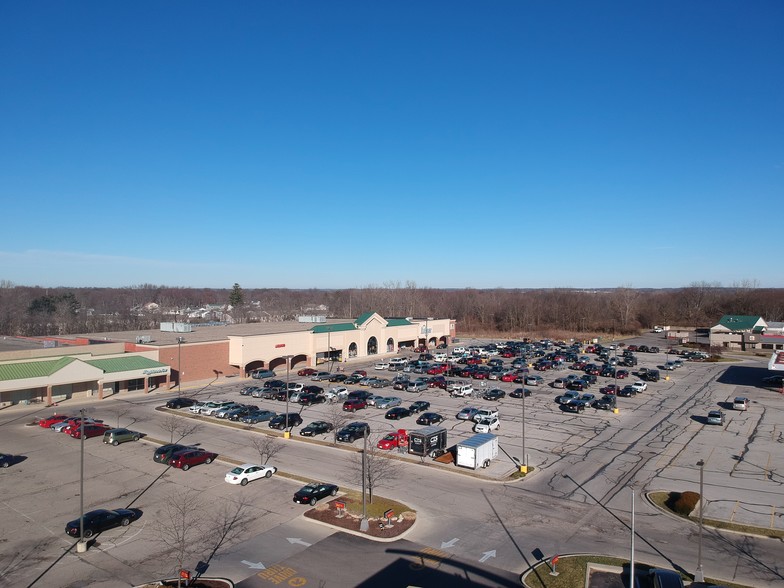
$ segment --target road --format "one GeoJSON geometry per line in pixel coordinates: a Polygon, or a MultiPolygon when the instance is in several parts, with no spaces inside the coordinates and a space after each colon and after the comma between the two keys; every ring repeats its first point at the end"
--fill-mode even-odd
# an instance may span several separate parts
{"type": "MultiPolygon", "coordinates": [[[[780,436],[784,426],[780,395],[753,387],[761,362],[749,361],[736,365],[690,364],[636,398],[622,399],[620,415],[590,410],[577,416],[559,411],[552,400],[558,391],[540,387],[526,405],[526,449],[535,472],[522,481],[507,481],[521,453],[521,401],[507,398],[500,403],[503,424],[502,457],[478,478],[455,473],[453,467],[404,462],[397,476],[377,492],[405,502],[418,512],[418,522],[406,540],[473,562],[519,573],[535,561],[532,552],[538,549],[546,555],[583,552],[629,557],[631,500],[635,495],[637,561],[694,571],[697,560],[697,526],[660,513],[643,498],[648,490],[698,490],[698,459],[705,459],[706,516],[780,525],[782,505],[780,436]],[[699,415],[741,392],[755,400],[747,413],[732,412],[723,428],[706,426],[699,415]]],[[[85,487],[88,508],[134,505],[145,512],[141,520],[125,529],[108,532],[86,555],[67,551],[74,543],[61,532],[65,522],[78,516],[78,441],[25,423],[50,411],[30,407],[0,411],[0,440],[4,451],[26,455],[26,461],[4,471],[0,531],[8,548],[0,558],[0,582],[10,586],[28,585],[44,572],[37,586],[128,586],[174,573],[177,565],[160,557],[153,538],[167,497],[189,488],[197,489],[209,505],[251,498],[252,522],[245,539],[211,561],[210,573],[239,580],[262,568],[291,558],[332,533],[329,528],[307,521],[289,497],[301,483],[278,476],[241,488],[222,482],[229,464],[219,462],[185,471],[167,470],[150,459],[153,445],[144,441],[111,447],[94,438],[85,442],[87,469],[85,487]]],[[[780,541],[705,530],[703,538],[703,562],[706,575],[755,586],[783,584],[780,541]]],[[[274,460],[284,472],[348,485],[347,451],[292,439],[274,460]]],[[[96,402],[73,403],[61,409],[74,412],[84,404],[96,417],[115,418],[114,406],[125,407],[121,423],[160,440],[163,414],[153,410],[168,396],[131,394],[96,402]]],[[[189,441],[236,459],[258,461],[247,432],[207,422],[189,441]]],[[[434,409],[452,414],[466,402],[430,392],[434,409]]],[[[200,397],[236,397],[241,381],[200,392],[200,397]]],[[[383,411],[360,415],[373,423],[374,431],[399,425],[383,421],[383,411]]],[[[467,424],[448,420],[452,437],[471,435],[467,424]]]]}

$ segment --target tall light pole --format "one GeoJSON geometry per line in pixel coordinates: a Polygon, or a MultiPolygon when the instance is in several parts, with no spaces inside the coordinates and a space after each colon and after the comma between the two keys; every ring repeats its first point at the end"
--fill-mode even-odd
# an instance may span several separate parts
{"type": "Polygon", "coordinates": [[[525,406],[526,402],[525,400],[526,394],[525,381],[525,377],[523,377],[522,396],[522,453],[520,463],[520,473],[527,474],[528,468],[527,460],[526,456],[525,435],[525,406]]]}
{"type": "Polygon", "coordinates": [[[289,387],[290,365],[290,361],[293,356],[291,355],[287,355],[283,357],[286,361],[286,394],[285,398],[286,404],[285,423],[284,438],[290,438],[289,423],[289,405],[290,391],[289,387]]]}
{"type": "Polygon", "coordinates": [[[701,458],[696,465],[700,467],[699,488],[699,525],[698,548],[698,557],[697,568],[694,579],[695,582],[704,583],[704,576],[702,564],[702,547],[703,525],[703,490],[704,468],[705,462],[701,458]]]}
{"type": "Polygon", "coordinates": [[[363,433],[362,469],[362,505],[363,513],[360,525],[360,531],[365,532],[369,531],[369,523],[367,518],[366,495],[366,467],[367,435],[368,431],[364,428],[363,433]]]}
{"type": "Polygon", "coordinates": [[[178,349],[178,396],[182,395],[181,394],[181,382],[183,371],[182,372],[181,355],[181,344],[185,341],[184,337],[179,336],[177,337],[178,349]]]}
{"type": "Polygon", "coordinates": [[[631,502],[631,543],[630,548],[631,552],[630,563],[630,578],[629,587],[634,588],[635,586],[634,578],[635,580],[635,556],[634,558],[635,550],[635,493],[634,488],[631,488],[632,493],[631,502]]]}

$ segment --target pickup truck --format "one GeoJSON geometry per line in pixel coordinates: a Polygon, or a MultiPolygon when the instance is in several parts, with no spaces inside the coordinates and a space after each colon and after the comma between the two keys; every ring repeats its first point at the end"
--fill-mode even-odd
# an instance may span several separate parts
{"type": "Polygon", "coordinates": [[[385,450],[389,450],[400,447],[408,447],[408,435],[406,429],[400,429],[386,435],[378,441],[377,446],[380,449],[385,450]]]}

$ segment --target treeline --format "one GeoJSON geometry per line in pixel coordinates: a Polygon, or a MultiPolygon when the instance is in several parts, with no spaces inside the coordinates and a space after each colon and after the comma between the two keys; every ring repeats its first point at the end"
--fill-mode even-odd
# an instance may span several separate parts
{"type": "Polygon", "coordinates": [[[723,314],[759,315],[770,321],[784,321],[784,289],[759,288],[752,284],[723,287],[714,284],[696,283],[677,289],[637,289],[626,287],[589,291],[570,289],[444,289],[422,288],[411,282],[340,290],[240,289],[239,285],[223,289],[179,288],[146,284],[127,288],[46,288],[21,286],[0,282],[0,334],[15,336],[59,335],[158,328],[160,322],[174,320],[173,311],[242,301],[228,312],[233,320],[240,322],[293,319],[302,314],[322,314],[321,306],[326,307],[328,317],[352,318],[371,310],[387,317],[449,317],[456,320],[460,334],[508,334],[511,338],[527,334],[546,335],[559,332],[582,333],[631,333],[657,325],[670,325],[690,328],[713,326],[723,314]],[[158,308],[145,309],[149,303],[155,303],[158,308]]]}

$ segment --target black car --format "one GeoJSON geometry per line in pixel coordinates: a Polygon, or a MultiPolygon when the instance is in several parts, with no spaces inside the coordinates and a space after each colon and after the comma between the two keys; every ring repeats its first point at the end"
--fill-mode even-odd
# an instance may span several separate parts
{"type": "Polygon", "coordinates": [[[281,413],[271,418],[269,422],[269,428],[281,430],[286,428],[286,424],[287,420],[286,415],[288,414],[288,426],[289,428],[300,425],[302,424],[303,420],[299,413],[281,413]]]}
{"type": "Polygon", "coordinates": [[[617,391],[617,396],[624,397],[631,397],[636,396],[637,392],[631,385],[628,385],[623,388],[617,391]]]}
{"type": "Polygon", "coordinates": [[[240,391],[240,395],[247,396],[252,396],[254,391],[258,391],[262,390],[259,387],[255,386],[245,386],[247,387],[243,387],[240,391]]]}
{"type": "Polygon", "coordinates": [[[177,409],[182,408],[189,407],[195,404],[196,400],[190,398],[178,397],[168,401],[166,404],[166,408],[177,409]]]}
{"type": "Polygon", "coordinates": [[[324,395],[316,394],[301,394],[298,400],[299,404],[304,406],[308,406],[312,405],[326,402],[326,398],[324,395]]]}
{"type": "Polygon", "coordinates": [[[356,375],[350,375],[342,382],[347,385],[357,384],[362,378],[362,376],[356,375]]]}
{"type": "Polygon", "coordinates": [[[288,390],[284,388],[284,389],[276,391],[274,398],[279,401],[285,401],[293,396],[296,392],[292,390],[288,390]]]}
{"type": "Polygon", "coordinates": [[[398,420],[409,416],[412,414],[410,409],[400,406],[389,409],[385,414],[385,418],[391,420],[398,420]]]}
{"type": "Polygon", "coordinates": [[[278,389],[282,388],[285,389],[286,385],[285,381],[275,379],[273,380],[268,380],[263,383],[263,389],[278,389]]]}
{"type": "Polygon", "coordinates": [[[573,399],[566,403],[561,405],[562,409],[566,411],[578,413],[584,411],[586,406],[586,402],[582,400],[573,399]]]}
{"type": "Polygon", "coordinates": [[[155,450],[153,458],[155,462],[160,463],[168,464],[169,461],[174,453],[185,450],[192,449],[195,447],[178,444],[166,444],[155,450]]]}
{"type": "Polygon", "coordinates": [[[531,390],[527,389],[519,388],[517,388],[511,392],[510,395],[511,398],[522,398],[524,394],[525,396],[526,397],[530,397],[532,394],[531,390]]]}
{"type": "Polygon", "coordinates": [[[324,421],[315,421],[300,430],[300,435],[305,436],[313,436],[321,434],[325,434],[331,432],[334,428],[332,424],[324,421]]]}
{"type": "Polygon", "coordinates": [[[491,389],[483,394],[483,399],[488,400],[492,400],[497,401],[506,396],[505,390],[497,389],[491,389]]]}
{"type": "Polygon", "coordinates": [[[302,393],[307,394],[314,394],[318,395],[324,393],[324,388],[316,385],[308,385],[303,388],[302,393]]]}
{"type": "Polygon", "coordinates": [[[343,442],[353,442],[357,439],[361,438],[365,435],[370,433],[370,428],[367,422],[352,422],[337,433],[337,440],[343,442]]]}
{"type": "Polygon", "coordinates": [[[7,454],[0,454],[0,467],[5,468],[9,467],[9,466],[14,464],[16,460],[14,456],[7,454]]]}
{"type": "Polygon", "coordinates": [[[658,382],[660,379],[660,374],[659,370],[655,369],[650,369],[644,374],[643,379],[650,382],[658,382]]]}
{"type": "Polygon", "coordinates": [[[329,377],[328,381],[331,382],[341,382],[345,381],[348,377],[348,376],[344,374],[338,373],[339,374],[334,374],[329,377]]]}
{"type": "Polygon", "coordinates": [[[340,489],[337,485],[325,483],[311,483],[303,487],[294,494],[293,501],[300,504],[307,504],[314,506],[319,499],[329,496],[335,496],[340,489]]]}
{"type": "Polygon", "coordinates": [[[364,390],[354,390],[349,393],[346,399],[349,400],[357,399],[366,400],[374,393],[364,390]]]}
{"type": "Polygon", "coordinates": [[[408,408],[412,413],[417,412],[421,412],[426,410],[430,407],[430,403],[426,401],[416,401],[408,408]]]}
{"type": "MultiPolygon", "coordinates": [[[[110,510],[100,509],[83,514],[83,534],[84,538],[90,538],[95,534],[113,528],[121,526],[126,526],[137,519],[137,513],[131,510],[125,509],[110,510]]],[[[75,537],[80,537],[80,518],[66,523],[65,532],[69,535],[75,537]]]]}
{"type": "Polygon", "coordinates": [[[612,395],[604,395],[602,398],[594,400],[591,405],[594,409],[605,410],[613,410],[616,406],[616,397],[612,395]]]}
{"type": "Polygon", "coordinates": [[[422,425],[430,425],[437,424],[443,421],[444,417],[438,413],[430,412],[426,412],[419,417],[416,421],[417,424],[422,425]]]}

